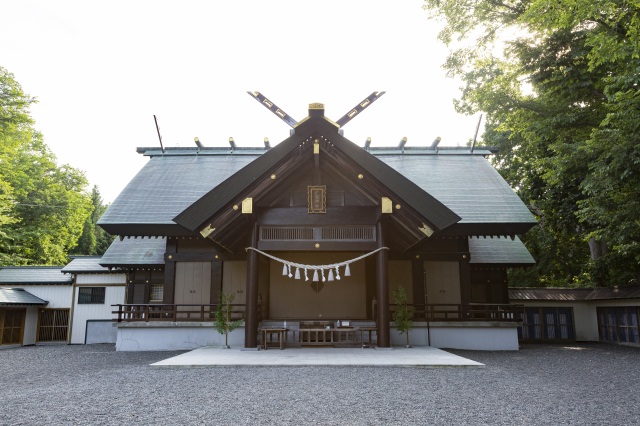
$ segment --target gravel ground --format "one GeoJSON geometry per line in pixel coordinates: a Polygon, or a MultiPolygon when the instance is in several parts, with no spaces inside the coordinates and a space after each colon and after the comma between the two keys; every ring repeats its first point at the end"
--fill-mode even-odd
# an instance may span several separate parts
{"type": "Polygon", "coordinates": [[[205,424],[228,425],[259,424],[295,425],[316,424],[330,425],[489,424],[617,425],[640,424],[640,348],[600,344],[570,344],[566,345],[526,345],[518,352],[486,352],[453,350],[449,352],[484,363],[486,368],[334,367],[242,367],[152,368],[147,365],[184,352],[115,352],[114,345],[60,346],[39,346],[0,350],[0,425],[47,424],[90,424],[95,425],[146,424],[205,424]]]}

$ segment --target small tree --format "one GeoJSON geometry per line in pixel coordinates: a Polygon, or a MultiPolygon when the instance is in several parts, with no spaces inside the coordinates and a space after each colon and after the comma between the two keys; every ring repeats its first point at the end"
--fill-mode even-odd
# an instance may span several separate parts
{"type": "Polygon", "coordinates": [[[221,292],[218,306],[216,312],[216,330],[221,334],[225,334],[225,347],[229,349],[228,340],[229,331],[230,332],[242,325],[242,320],[231,321],[231,315],[232,303],[235,296],[233,293],[229,293],[221,292]]]}
{"type": "Polygon", "coordinates": [[[405,290],[402,286],[393,291],[394,302],[396,306],[393,317],[397,330],[402,334],[406,334],[406,346],[410,347],[409,338],[409,331],[412,327],[412,320],[415,309],[407,304],[407,295],[405,290]]]}

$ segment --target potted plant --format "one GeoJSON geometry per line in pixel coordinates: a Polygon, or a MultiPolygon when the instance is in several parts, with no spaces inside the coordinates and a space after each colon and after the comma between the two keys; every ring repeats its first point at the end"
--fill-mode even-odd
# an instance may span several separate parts
{"type": "Polygon", "coordinates": [[[407,304],[407,295],[405,290],[402,286],[393,291],[394,302],[396,306],[393,315],[393,319],[397,329],[401,335],[406,333],[406,347],[410,348],[409,336],[409,332],[412,327],[412,321],[414,313],[414,307],[407,304]]]}
{"type": "Polygon", "coordinates": [[[228,336],[230,332],[242,325],[242,320],[238,320],[232,321],[231,316],[232,305],[235,295],[232,293],[221,292],[218,306],[216,312],[216,320],[215,327],[218,332],[225,335],[225,343],[224,347],[227,349],[231,348],[228,344],[228,336]]]}

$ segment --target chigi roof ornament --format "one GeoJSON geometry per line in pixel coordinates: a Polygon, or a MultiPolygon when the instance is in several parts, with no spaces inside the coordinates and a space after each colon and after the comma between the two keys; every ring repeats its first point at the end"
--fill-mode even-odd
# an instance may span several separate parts
{"type": "MultiPolygon", "coordinates": [[[[299,123],[258,91],[248,91],[248,93],[292,128],[294,129],[299,123]]],[[[369,106],[385,93],[387,93],[383,91],[372,92],[367,98],[360,102],[335,123],[340,129],[362,111],[369,106]]],[[[315,111],[321,111],[322,115],[324,112],[324,104],[320,103],[311,103],[309,106],[310,116],[315,111]]]]}

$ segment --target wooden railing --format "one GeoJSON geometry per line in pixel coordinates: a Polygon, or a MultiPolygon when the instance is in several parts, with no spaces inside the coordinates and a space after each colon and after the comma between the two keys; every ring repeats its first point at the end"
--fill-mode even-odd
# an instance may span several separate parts
{"type": "MultiPolygon", "coordinates": [[[[418,321],[497,321],[517,322],[521,321],[524,305],[502,304],[486,304],[472,303],[468,305],[450,304],[413,304],[414,314],[413,320],[418,321]]],[[[391,305],[391,319],[392,317],[396,305],[391,305]]]]}
{"type": "MultiPolygon", "coordinates": [[[[414,321],[498,321],[517,322],[521,320],[524,309],[523,305],[501,304],[481,304],[473,303],[468,305],[448,304],[413,304],[414,316],[414,321]]],[[[215,321],[216,304],[197,305],[193,304],[118,304],[112,306],[118,309],[113,311],[115,322],[151,322],[155,321],[176,322],[190,321],[194,322],[215,321]]],[[[232,320],[245,319],[246,304],[232,304],[232,320]]],[[[396,305],[390,305],[391,319],[396,305]]],[[[373,309],[375,321],[376,309],[373,309]]],[[[261,312],[260,307],[257,312],[261,312]]]]}
{"type": "MultiPolygon", "coordinates": [[[[218,304],[207,304],[203,305],[189,304],[119,304],[111,306],[118,308],[111,313],[115,315],[113,322],[153,322],[157,321],[172,322],[181,322],[190,321],[194,322],[215,321],[218,304]]],[[[232,304],[231,320],[244,320],[245,316],[246,308],[244,304],[232,304]]]]}

